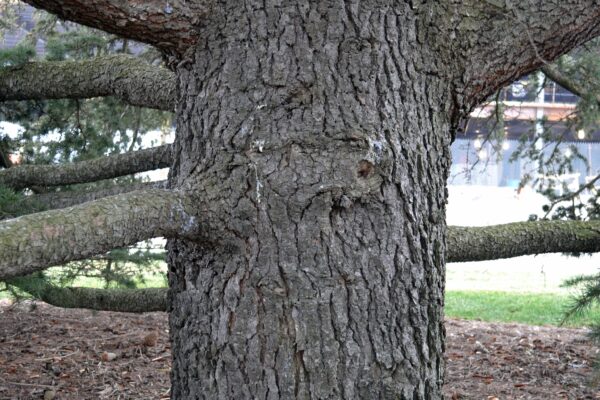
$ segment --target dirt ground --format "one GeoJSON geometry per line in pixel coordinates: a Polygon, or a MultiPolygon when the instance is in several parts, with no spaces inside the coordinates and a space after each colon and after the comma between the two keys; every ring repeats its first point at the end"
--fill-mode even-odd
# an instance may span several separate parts
{"type": "MultiPolygon", "coordinates": [[[[57,399],[169,399],[169,387],[170,351],[165,313],[134,315],[105,312],[96,313],[84,310],[64,310],[40,303],[12,306],[0,303],[0,399],[57,399]]],[[[585,330],[454,320],[447,320],[447,371],[445,393],[448,399],[482,399],[486,400],[523,399],[600,399],[591,365],[596,349],[585,339],[585,330]]]]}

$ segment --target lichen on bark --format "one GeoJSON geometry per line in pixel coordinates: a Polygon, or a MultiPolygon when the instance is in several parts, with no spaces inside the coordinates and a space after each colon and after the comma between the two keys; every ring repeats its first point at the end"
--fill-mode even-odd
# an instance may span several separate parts
{"type": "Polygon", "coordinates": [[[208,234],[193,240],[174,239],[169,242],[170,328],[174,356],[172,399],[216,398],[352,398],[441,399],[444,337],[442,319],[446,232],[444,219],[445,183],[452,132],[475,105],[506,82],[537,67],[599,33],[600,6],[596,0],[454,1],[416,1],[200,0],[176,1],[182,8],[156,14],[161,2],[128,3],[112,0],[26,0],[71,19],[154,44],[163,50],[178,79],[177,136],[169,186],[190,195],[197,213],[204,215],[208,234]],[[152,10],[147,28],[141,16],[152,10]]]}
{"type": "Polygon", "coordinates": [[[351,6],[342,2],[304,2],[301,7],[252,6],[249,2],[224,2],[199,33],[201,38],[192,63],[177,69],[181,90],[191,94],[177,112],[178,136],[173,149],[180,159],[171,171],[171,185],[196,191],[206,204],[211,243],[170,240],[170,329],[174,352],[172,398],[229,398],[436,398],[441,394],[443,335],[442,321],[445,179],[449,162],[449,117],[439,110],[447,98],[446,81],[423,73],[434,54],[426,46],[413,40],[422,22],[405,3],[368,11],[371,5],[351,6]]]}
{"type": "Polygon", "coordinates": [[[169,190],[148,189],[105,198],[77,206],[59,210],[52,210],[7,220],[0,221],[0,247],[2,254],[0,261],[0,280],[21,276],[70,261],[85,259],[116,248],[132,245],[139,241],[161,236],[191,238],[200,235],[200,216],[196,214],[190,200],[186,195],[169,190]]]}
{"type": "Polygon", "coordinates": [[[83,60],[53,61],[39,61],[27,63],[16,67],[0,67],[0,101],[16,100],[77,99],[105,96],[114,96],[129,104],[169,111],[173,111],[175,106],[175,76],[165,68],[153,66],[138,58],[125,55],[112,55],[83,60]]]}

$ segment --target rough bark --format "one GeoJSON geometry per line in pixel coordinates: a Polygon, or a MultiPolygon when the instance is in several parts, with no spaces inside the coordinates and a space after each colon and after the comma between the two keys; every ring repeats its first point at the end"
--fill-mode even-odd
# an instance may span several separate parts
{"type": "Polygon", "coordinates": [[[99,158],[92,160],[60,165],[22,165],[11,168],[0,170],[0,184],[16,190],[34,186],[58,186],[72,184],[92,182],[162,168],[170,167],[172,160],[171,145],[164,145],[158,147],[99,158]]]}
{"type": "Polygon", "coordinates": [[[158,181],[156,182],[140,182],[129,184],[117,184],[104,188],[87,190],[83,191],[79,190],[75,190],[61,191],[42,193],[26,196],[23,201],[24,201],[26,208],[30,208],[33,212],[56,209],[61,209],[104,198],[138,190],[155,189],[167,189],[167,181],[158,181]]]}
{"type": "Polygon", "coordinates": [[[197,35],[194,28],[207,16],[212,0],[196,0],[192,1],[180,0],[147,0],[143,1],[103,0],[22,0],[32,6],[43,9],[62,18],[95,28],[127,38],[150,44],[168,53],[175,54],[183,54],[188,47],[197,41],[197,35]]]}
{"type": "Polygon", "coordinates": [[[600,3],[596,0],[558,0],[494,1],[464,0],[453,5],[453,16],[442,15],[445,24],[435,29],[449,29],[449,38],[454,44],[454,57],[460,61],[463,72],[456,84],[457,89],[456,98],[467,109],[475,106],[497,90],[521,76],[533,71],[550,62],[562,54],[600,34],[600,3]]]}
{"type": "Polygon", "coordinates": [[[78,99],[107,96],[114,96],[129,104],[169,111],[174,110],[176,100],[174,75],[167,69],[151,65],[138,58],[124,55],[113,55],[84,60],[52,62],[46,61],[29,63],[16,67],[0,67],[0,101],[15,100],[37,100],[69,98],[78,99]]]}
{"type": "Polygon", "coordinates": [[[100,200],[61,210],[54,210],[25,216],[0,222],[0,247],[2,254],[0,261],[0,280],[26,275],[54,265],[87,258],[120,247],[131,245],[143,240],[155,237],[190,237],[199,233],[199,219],[192,213],[191,200],[187,197],[175,192],[163,190],[144,190],[106,198],[100,200]]]}
{"type": "MultiPolygon", "coordinates": [[[[196,41],[188,53],[170,64],[176,71],[182,101],[177,105],[178,134],[170,185],[206,200],[195,208],[202,210],[210,236],[192,241],[170,240],[170,332],[174,348],[172,399],[287,398],[331,398],[441,399],[443,335],[442,318],[445,243],[444,202],[452,130],[468,110],[506,82],[530,71],[598,33],[600,8],[596,0],[571,0],[395,2],[375,0],[352,1],[293,1],[213,0],[210,17],[187,32],[193,40],[177,38],[178,25],[171,29],[175,41],[159,47],[180,54],[196,41]]],[[[142,35],[135,2],[63,0],[29,1],[65,17],[127,36],[128,18],[132,33],[156,44],[158,24],[142,35]]],[[[190,7],[205,7],[205,1],[186,1],[190,7]]]]}
{"type": "MultiPolygon", "coordinates": [[[[484,227],[448,227],[448,243],[447,262],[478,261],[554,252],[600,252],[600,222],[564,221],[542,221],[540,222],[526,222],[484,227]]],[[[115,289],[63,288],[52,285],[42,280],[33,280],[29,278],[14,278],[8,282],[33,296],[54,306],[66,308],[83,308],[97,310],[137,313],[159,311],[167,311],[167,288],[135,289],[115,289]]]]}
{"type": "Polygon", "coordinates": [[[577,253],[600,252],[600,221],[538,221],[536,222],[520,222],[500,225],[481,227],[448,227],[448,242],[447,261],[453,262],[480,261],[515,257],[525,255],[565,252],[577,253]]]}
{"type": "Polygon", "coordinates": [[[159,311],[165,311],[167,307],[167,288],[127,289],[99,289],[80,287],[57,287],[41,279],[37,280],[30,278],[16,278],[6,282],[28,293],[35,298],[55,306],[65,308],[82,308],[103,311],[110,311],[134,313],[139,313],[159,311]]]}
{"type": "Polygon", "coordinates": [[[447,81],[427,74],[434,56],[425,45],[414,40],[419,26],[426,26],[404,1],[381,7],[370,1],[355,5],[332,1],[254,4],[250,1],[222,1],[198,34],[201,39],[192,63],[177,68],[181,92],[189,94],[178,110],[177,160],[171,170],[171,186],[196,191],[206,203],[211,242],[170,241],[170,330],[174,357],[172,399],[435,399],[441,397],[443,336],[442,313],[445,241],[444,228],[445,181],[449,163],[450,123],[444,111],[449,104],[447,81]]]}

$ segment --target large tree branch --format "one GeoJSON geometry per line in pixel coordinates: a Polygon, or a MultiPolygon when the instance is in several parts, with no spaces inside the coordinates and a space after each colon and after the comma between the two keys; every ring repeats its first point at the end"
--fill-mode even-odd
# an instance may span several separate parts
{"type": "Polygon", "coordinates": [[[131,192],[136,190],[159,189],[167,189],[167,181],[158,181],[156,182],[139,182],[128,184],[116,184],[112,186],[100,189],[50,192],[32,195],[24,197],[25,206],[29,206],[34,210],[42,208],[42,210],[60,209],[70,207],[84,203],[93,201],[108,197],[131,192]]]}
{"type": "Polygon", "coordinates": [[[13,210],[0,209],[0,220],[4,220],[38,212],[50,210],[66,208],[85,203],[120,194],[128,193],[136,190],[159,189],[167,189],[167,181],[158,181],[156,182],[138,182],[127,184],[117,184],[99,189],[81,190],[68,190],[42,193],[24,196],[19,201],[18,207],[13,210]]]}
{"type": "Polygon", "coordinates": [[[28,293],[35,298],[55,306],[65,308],[83,308],[101,311],[110,311],[136,313],[159,311],[167,311],[167,288],[127,289],[100,289],[80,287],[59,287],[51,284],[42,279],[37,279],[29,277],[11,279],[7,283],[16,287],[28,293]]]}
{"type": "Polygon", "coordinates": [[[46,61],[29,63],[16,67],[0,67],[0,101],[17,100],[36,100],[70,98],[77,99],[106,96],[115,96],[128,103],[134,105],[170,111],[174,111],[176,99],[175,78],[171,72],[164,68],[151,65],[138,58],[124,55],[113,55],[85,60],[53,62],[46,61]]]}
{"type": "Polygon", "coordinates": [[[600,252],[600,221],[539,221],[535,222],[522,222],[482,227],[448,227],[447,262],[481,261],[545,253],[570,252],[600,252]]]}
{"type": "Polygon", "coordinates": [[[156,189],[167,189],[167,181],[159,181],[157,182],[138,182],[126,184],[116,184],[100,189],[78,190],[68,190],[35,194],[27,196],[23,195],[18,199],[18,203],[10,205],[2,204],[0,208],[0,221],[42,211],[53,210],[70,207],[91,201],[102,199],[106,197],[132,192],[135,190],[156,189]]]}
{"type": "Polygon", "coordinates": [[[32,6],[43,9],[62,18],[95,28],[124,37],[153,45],[162,50],[168,52],[183,54],[187,48],[196,42],[195,28],[209,11],[210,1],[162,0],[147,0],[143,1],[123,0],[22,0],[32,6]]]}
{"type": "Polygon", "coordinates": [[[60,165],[26,165],[0,170],[0,184],[17,190],[33,186],[54,186],[92,182],[162,168],[171,167],[171,145],[164,145],[158,147],[127,153],[104,157],[92,160],[60,165]]]}
{"type": "Polygon", "coordinates": [[[52,266],[83,259],[106,252],[112,249],[131,245],[139,241],[155,237],[179,237],[194,236],[198,230],[198,221],[187,211],[192,209],[189,198],[179,193],[163,190],[143,190],[106,198],[100,200],[61,210],[54,210],[25,216],[0,222],[0,280],[26,275],[52,266]]]}
{"type": "MultiPolygon", "coordinates": [[[[180,205],[181,199],[168,198],[164,205],[163,191],[149,191],[136,193],[133,199],[135,212],[148,212],[147,203],[141,200],[152,192],[160,192],[161,196],[152,206],[158,214],[147,215],[148,220],[162,214],[144,228],[139,223],[144,217],[131,221],[132,215],[123,217],[124,213],[132,213],[131,203],[115,199],[111,200],[111,206],[119,216],[99,222],[98,217],[90,224],[89,216],[98,211],[92,203],[76,210],[75,215],[59,225],[55,222],[62,214],[56,213],[51,216],[47,213],[34,216],[29,220],[17,219],[17,229],[7,233],[6,227],[0,223],[0,248],[5,259],[0,261],[0,278],[51,304],[62,307],[80,307],[107,310],[132,312],[163,311],[166,304],[166,290],[160,289],[151,292],[135,291],[107,291],[83,288],[57,288],[46,283],[40,284],[28,278],[18,279],[13,278],[46,268],[54,263],[84,258],[111,248],[129,244],[153,235],[181,236],[194,235],[190,230],[190,218],[180,205]],[[115,225],[118,232],[123,232],[123,221],[130,230],[142,228],[143,234],[131,238],[131,232],[124,236],[119,234],[109,238],[103,236],[115,225]],[[100,245],[94,241],[99,238],[104,239],[100,245]],[[54,249],[59,249],[61,254],[53,254],[54,249]],[[6,241],[15,235],[18,240],[6,241]],[[181,227],[188,226],[184,233],[181,227]],[[21,254],[15,249],[22,249],[21,254]],[[125,209],[120,206],[126,204],[125,209]]],[[[600,252],[600,221],[537,221],[482,227],[448,227],[447,262],[481,261],[545,253],[564,252],[600,252]]],[[[176,196],[170,193],[167,197],[176,196]]]]}
{"type": "Polygon", "coordinates": [[[453,19],[456,37],[453,47],[456,58],[464,60],[457,86],[461,93],[459,100],[466,110],[476,105],[500,88],[521,76],[537,69],[577,46],[600,34],[600,3],[596,0],[531,0],[517,1],[465,0],[454,5],[454,14],[444,17],[453,19]]]}

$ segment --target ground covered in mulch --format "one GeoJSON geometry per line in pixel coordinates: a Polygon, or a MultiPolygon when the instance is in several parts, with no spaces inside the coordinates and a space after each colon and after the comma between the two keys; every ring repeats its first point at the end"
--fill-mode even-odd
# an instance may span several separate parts
{"type": "MultiPolygon", "coordinates": [[[[0,400],[5,399],[169,399],[169,383],[170,353],[165,314],[157,313],[139,315],[59,309],[41,303],[14,305],[0,304],[0,400]]],[[[600,399],[600,391],[597,387],[591,366],[596,349],[585,337],[585,330],[454,320],[447,320],[447,371],[445,392],[448,399],[600,399]]]]}

